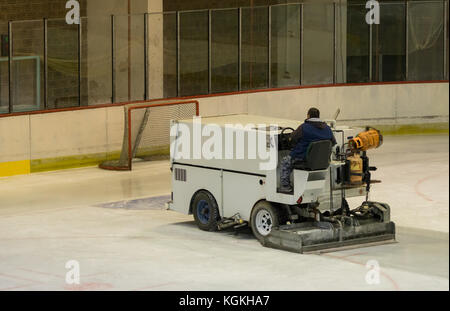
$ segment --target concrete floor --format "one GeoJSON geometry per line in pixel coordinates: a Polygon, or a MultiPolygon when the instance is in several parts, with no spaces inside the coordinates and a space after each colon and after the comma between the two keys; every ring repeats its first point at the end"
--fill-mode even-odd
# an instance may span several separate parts
{"type": "Polygon", "coordinates": [[[374,186],[371,199],[389,203],[393,210],[393,220],[397,223],[399,243],[318,255],[301,255],[264,248],[246,231],[236,235],[231,232],[208,233],[198,230],[190,217],[164,210],[163,203],[170,192],[170,178],[167,161],[136,163],[133,172],[111,172],[90,168],[44,173],[0,179],[0,290],[333,290],[449,290],[449,136],[404,136],[400,137],[387,137],[383,148],[370,152],[372,163],[380,168],[373,177],[384,182],[374,186]],[[81,285],[67,285],[65,263],[71,259],[80,262],[81,285]],[[380,283],[371,285],[366,282],[367,262],[375,259],[380,265],[380,283]]]}

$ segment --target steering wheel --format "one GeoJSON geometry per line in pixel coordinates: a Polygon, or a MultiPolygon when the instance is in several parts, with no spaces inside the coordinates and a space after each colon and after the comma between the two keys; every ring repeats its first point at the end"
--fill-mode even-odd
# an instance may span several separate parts
{"type": "Polygon", "coordinates": [[[291,133],[295,131],[293,128],[287,127],[282,130],[279,136],[279,150],[290,150],[291,148],[291,144],[290,137],[291,133]],[[290,133],[286,133],[286,131],[291,131],[290,133]]]}
{"type": "Polygon", "coordinates": [[[285,135],[285,131],[288,130],[292,131],[291,132],[291,133],[295,131],[293,128],[289,127],[285,128],[284,128],[281,133],[281,135],[285,135]]]}

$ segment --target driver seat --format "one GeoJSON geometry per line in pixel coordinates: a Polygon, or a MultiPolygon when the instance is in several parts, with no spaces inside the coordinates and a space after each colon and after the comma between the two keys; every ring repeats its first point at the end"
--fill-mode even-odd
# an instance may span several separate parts
{"type": "Polygon", "coordinates": [[[294,169],[310,171],[323,170],[328,169],[330,162],[331,155],[332,151],[332,142],[329,140],[323,140],[310,143],[307,150],[306,157],[305,161],[293,161],[293,167],[294,169]]]}

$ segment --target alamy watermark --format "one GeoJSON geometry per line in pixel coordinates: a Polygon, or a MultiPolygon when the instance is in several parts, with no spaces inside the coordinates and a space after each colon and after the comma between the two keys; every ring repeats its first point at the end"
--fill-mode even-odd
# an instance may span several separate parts
{"type": "Polygon", "coordinates": [[[368,285],[379,285],[380,283],[380,275],[381,273],[380,266],[377,260],[370,260],[366,263],[366,267],[369,271],[366,273],[365,280],[368,285]]]}
{"type": "Polygon", "coordinates": [[[80,265],[78,261],[76,260],[70,260],[65,264],[65,268],[68,270],[65,278],[66,284],[71,285],[80,285],[80,265]]]}
{"type": "Polygon", "coordinates": [[[380,5],[378,1],[374,0],[370,0],[366,2],[366,8],[369,9],[369,10],[366,15],[366,23],[370,25],[375,24],[380,24],[380,5]]]}
{"type": "Polygon", "coordinates": [[[225,124],[223,127],[216,124],[208,124],[202,125],[202,117],[193,117],[192,127],[184,123],[174,123],[171,128],[170,133],[171,137],[176,137],[172,140],[171,147],[171,153],[174,160],[184,159],[189,160],[255,160],[259,161],[259,170],[272,170],[277,167],[278,157],[278,145],[276,139],[278,133],[279,127],[274,124],[269,125],[265,124],[225,124]]]}
{"type": "Polygon", "coordinates": [[[71,9],[67,12],[66,17],[66,23],[70,25],[75,24],[80,24],[80,6],[79,1],[75,0],[68,0],[66,4],[66,9],[71,9]]]}

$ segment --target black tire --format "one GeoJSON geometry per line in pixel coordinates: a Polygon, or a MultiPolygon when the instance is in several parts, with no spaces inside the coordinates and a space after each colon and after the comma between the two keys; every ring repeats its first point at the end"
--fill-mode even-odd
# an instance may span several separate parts
{"type": "Polygon", "coordinates": [[[252,211],[250,222],[253,233],[256,238],[261,242],[265,239],[263,238],[269,234],[270,234],[272,227],[279,227],[279,211],[270,203],[266,201],[259,201],[254,207],[252,211]],[[264,225],[264,221],[266,222],[264,225]]]}
{"type": "Polygon", "coordinates": [[[193,197],[191,201],[191,210],[194,216],[195,221],[199,229],[206,231],[217,231],[218,227],[218,223],[220,219],[219,209],[216,201],[213,195],[209,192],[205,190],[201,190],[196,193],[193,197]]]}

